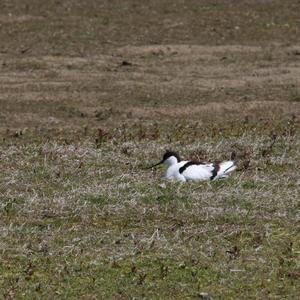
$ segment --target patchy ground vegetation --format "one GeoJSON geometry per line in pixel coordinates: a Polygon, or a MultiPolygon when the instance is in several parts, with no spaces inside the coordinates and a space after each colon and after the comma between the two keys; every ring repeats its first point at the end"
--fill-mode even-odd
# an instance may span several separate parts
{"type": "Polygon", "coordinates": [[[21,5],[14,1],[0,3],[0,38],[4,43],[0,53],[1,78],[0,95],[0,215],[1,240],[0,274],[0,294],[6,299],[72,298],[95,299],[159,298],[170,299],[254,299],[298,298],[300,284],[299,124],[300,76],[299,19],[296,1],[221,1],[183,2],[177,1],[157,1],[141,5],[139,1],[102,1],[87,1],[84,5],[74,1],[23,1],[21,5]],[[213,182],[181,184],[162,181],[163,169],[145,170],[147,166],[158,160],[166,149],[178,150],[183,157],[201,159],[227,159],[234,148],[237,153],[238,170],[227,180],[213,182]]]}

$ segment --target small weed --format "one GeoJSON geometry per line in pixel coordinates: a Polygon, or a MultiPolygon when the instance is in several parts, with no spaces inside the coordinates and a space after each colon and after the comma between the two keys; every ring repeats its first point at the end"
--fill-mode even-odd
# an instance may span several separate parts
{"type": "Polygon", "coordinates": [[[106,204],[111,203],[111,199],[109,199],[105,196],[99,195],[88,195],[84,197],[84,201],[90,202],[90,203],[102,206],[106,204]]]}
{"type": "Polygon", "coordinates": [[[250,189],[250,190],[257,189],[257,187],[258,187],[256,182],[253,180],[245,180],[242,184],[242,188],[247,190],[250,189]]]}
{"type": "Polygon", "coordinates": [[[299,87],[297,87],[294,85],[290,87],[289,91],[290,101],[293,102],[300,102],[300,91],[299,87]]]}

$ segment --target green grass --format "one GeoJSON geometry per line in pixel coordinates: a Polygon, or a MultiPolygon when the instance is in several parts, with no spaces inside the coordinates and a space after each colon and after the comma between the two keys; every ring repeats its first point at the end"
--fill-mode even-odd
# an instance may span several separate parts
{"type": "Polygon", "coordinates": [[[242,135],[231,130],[222,132],[228,137],[227,142],[218,143],[220,137],[208,134],[201,144],[189,140],[190,133],[188,127],[164,139],[164,128],[157,139],[153,139],[150,134],[141,141],[140,132],[131,131],[131,141],[115,140],[113,131],[110,139],[96,146],[91,138],[69,144],[56,140],[46,142],[30,141],[25,138],[6,140],[1,146],[1,240],[0,289],[3,297],[19,299],[60,298],[108,299],[125,298],[139,299],[144,298],[176,299],[189,298],[238,299],[293,298],[297,297],[300,284],[300,234],[298,218],[299,202],[297,194],[299,150],[298,130],[291,136],[284,136],[289,124],[281,125],[276,142],[265,157],[261,155],[261,149],[269,144],[269,135],[260,129],[253,134],[251,129],[242,135]],[[247,148],[251,154],[251,161],[248,169],[243,169],[243,157],[238,160],[239,169],[227,180],[211,182],[179,184],[165,181],[161,178],[163,170],[143,170],[145,166],[159,159],[166,147],[182,150],[183,157],[198,149],[214,158],[228,156],[228,149],[238,145],[247,148]],[[188,141],[180,148],[176,140],[179,135],[188,141]],[[170,138],[175,141],[171,144],[166,141],[170,138]]]}

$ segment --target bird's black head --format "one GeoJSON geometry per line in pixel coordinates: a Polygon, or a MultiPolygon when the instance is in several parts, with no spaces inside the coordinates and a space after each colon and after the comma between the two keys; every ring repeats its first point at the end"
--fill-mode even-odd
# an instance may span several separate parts
{"type": "Polygon", "coordinates": [[[167,151],[164,155],[163,158],[162,162],[163,160],[163,162],[169,158],[173,156],[177,159],[178,162],[182,161],[181,160],[179,156],[176,152],[171,151],[167,151]]]}
{"type": "Polygon", "coordinates": [[[162,160],[159,162],[147,168],[147,169],[152,168],[161,164],[167,163],[165,164],[169,165],[175,162],[173,161],[175,160],[167,161],[170,157],[175,157],[178,163],[179,162],[181,161],[179,155],[176,153],[172,151],[167,151],[164,155],[162,160]]]}

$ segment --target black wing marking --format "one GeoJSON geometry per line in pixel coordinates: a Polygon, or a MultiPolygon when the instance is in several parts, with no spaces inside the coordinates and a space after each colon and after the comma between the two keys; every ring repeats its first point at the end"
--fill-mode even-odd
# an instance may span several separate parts
{"type": "Polygon", "coordinates": [[[218,172],[220,169],[220,163],[218,162],[217,162],[213,163],[212,177],[211,175],[210,180],[212,180],[216,177],[218,172]]]}
{"type": "Polygon", "coordinates": [[[182,174],[189,166],[194,165],[202,165],[206,164],[205,162],[195,161],[190,161],[186,163],[181,167],[179,169],[179,173],[182,174]]]}

